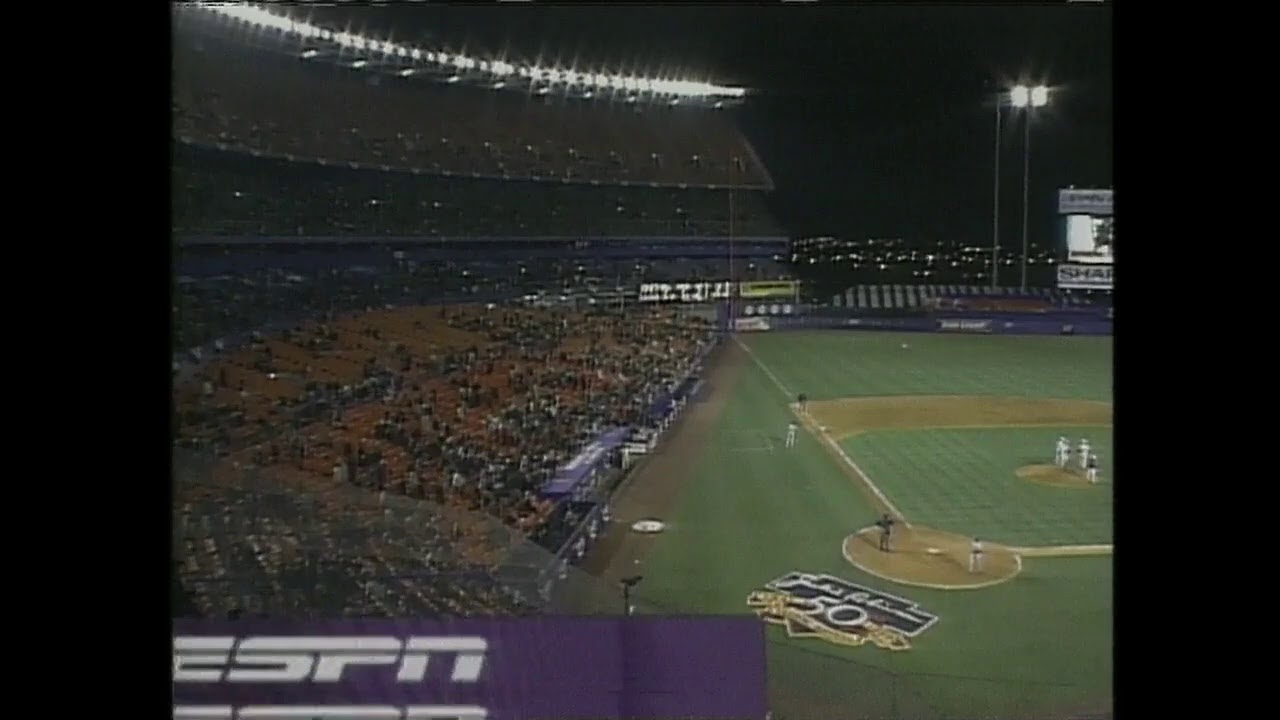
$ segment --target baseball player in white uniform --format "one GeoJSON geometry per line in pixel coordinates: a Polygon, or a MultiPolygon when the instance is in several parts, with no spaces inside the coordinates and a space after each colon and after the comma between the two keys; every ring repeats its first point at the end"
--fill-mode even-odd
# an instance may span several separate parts
{"type": "Polygon", "coordinates": [[[795,421],[791,421],[788,425],[785,443],[785,448],[792,448],[795,446],[798,429],[798,425],[795,421]]]}
{"type": "Polygon", "coordinates": [[[1055,448],[1055,465],[1061,468],[1065,467],[1070,453],[1070,447],[1069,442],[1065,436],[1060,436],[1057,441],[1055,448]]]}
{"type": "Polygon", "coordinates": [[[1081,471],[1087,469],[1087,461],[1090,454],[1090,444],[1087,438],[1082,438],[1080,441],[1078,450],[1080,467],[1081,471]]]}
{"type": "Polygon", "coordinates": [[[983,543],[978,537],[972,539],[969,563],[969,573],[981,572],[982,568],[983,554],[983,543]]]}
{"type": "Polygon", "coordinates": [[[1090,483],[1096,484],[1098,475],[1098,460],[1096,454],[1091,453],[1088,458],[1087,463],[1087,476],[1090,483]]]}

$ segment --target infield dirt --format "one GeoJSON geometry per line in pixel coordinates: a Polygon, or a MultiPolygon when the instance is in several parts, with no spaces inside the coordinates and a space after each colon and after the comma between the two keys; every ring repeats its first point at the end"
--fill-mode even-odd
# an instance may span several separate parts
{"type": "Polygon", "coordinates": [[[1053,465],[1041,464],[1025,465],[1017,469],[1016,474],[1019,478],[1038,484],[1054,487],[1073,489],[1089,489],[1097,486],[1088,481],[1087,477],[1082,471],[1065,469],[1053,465]]]}
{"type": "Polygon", "coordinates": [[[1012,579],[1021,571],[1021,559],[1010,548],[984,542],[980,567],[970,570],[971,538],[919,526],[905,527],[894,527],[889,552],[878,549],[879,529],[873,527],[862,530],[845,539],[842,549],[845,558],[857,568],[871,575],[898,583],[936,589],[976,589],[991,586],[1012,579]]]}
{"type": "MultiPolygon", "coordinates": [[[[810,402],[806,414],[793,407],[805,426],[816,435],[849,478],[863,488],[877,511],[895,516],[900,522],[894,527],[892,553],[878,550],[878,528],[867,528],[844,539],[841,551],[850,563],[869,574],[898,583],[940,589],[973,589],[987,587],[1015,578],[1022,566],[1018,550],[985,542],[981,571],[970,572],[969,561],[972,538],[911,524],[839,448],[838,441],[871,431],[1010,427],[1105,426],[1111,424],[1112,406],[1106,402],[1022,397],[956,396],[900,396],[840,399],[810,402]]],[[[1091,487],[1084,479],[1052,467],[1027,466],[1017,473],[1026,480],[1062,487],[1091,487]]]]}

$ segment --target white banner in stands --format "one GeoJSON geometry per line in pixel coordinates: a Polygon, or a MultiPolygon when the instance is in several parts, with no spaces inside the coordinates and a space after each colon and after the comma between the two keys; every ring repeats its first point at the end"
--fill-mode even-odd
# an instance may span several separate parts
{"type": "Polygon", "coordinates": [[[759,332],[771,330],[770,324],[767,318],[758,317],[752,317],[736,318],[734,321],[734,330],[742,332],[759,332]]]}
{"type": "Polygon", "coordinates": [[[681,302],[698,303],[729,298],[731,293],[731,283],[727,281],[719,282],[644,283],[639,288],[639,302],[681,302]]]}
{"type": "Polygon", "coordinates": [[[1114,286],[1113,265],[1075,265],[1060,265],[1057,270],[1058,288],[1069,289],[1112,290],[1114,286]]]}

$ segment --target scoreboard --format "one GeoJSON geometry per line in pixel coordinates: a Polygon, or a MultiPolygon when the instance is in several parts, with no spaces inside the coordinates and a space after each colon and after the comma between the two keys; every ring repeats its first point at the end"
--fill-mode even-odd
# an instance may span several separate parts
{"type": "Polygon", "coordinates": [[[1058,210],[1061,217],[1066,250],[1066,262],[1058,266],[1058,287],[1069,289],[1113,290],[1114,234],[1113,193],[1111,189],[1082,190],[1071,188],[1059,191],[1058,210]]]}

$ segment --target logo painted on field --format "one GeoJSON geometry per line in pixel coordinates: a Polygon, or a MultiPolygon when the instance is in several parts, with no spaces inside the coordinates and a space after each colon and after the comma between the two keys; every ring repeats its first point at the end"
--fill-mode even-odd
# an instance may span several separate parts
{"type": "Polygon", "coordinates": [[[791,572],[766,584],[763,589],[751,593],[746,602],[762,620],[785,627],[789,637],[819,639],[842,646],[861,646],[869,643],[884,649],[898,651],[910,649],[912,640],[931,628],[940,618],[919,607],[915,602],[825,574],[791,572]]]}

